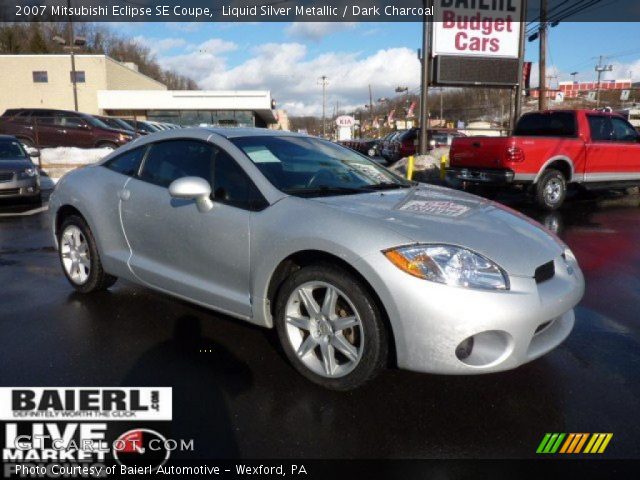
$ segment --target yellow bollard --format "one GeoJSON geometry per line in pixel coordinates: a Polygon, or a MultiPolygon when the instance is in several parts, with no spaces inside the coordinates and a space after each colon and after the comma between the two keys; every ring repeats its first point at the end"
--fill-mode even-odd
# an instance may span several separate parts
{"type": "Polygon", "coordinates": [[[440,163],[440,178],[441,180],[445,180],[446,176],[446,168],[448,164],[448,156],[444,154],[441,158],[440,163]]]}
{"type": "Polygon", "coordinates": [[[407,171],[406,175],[408,180],[412,180],[413,173],[414,167],[414,156],[412,155],[408,157],[407,166],[407,171]]]}

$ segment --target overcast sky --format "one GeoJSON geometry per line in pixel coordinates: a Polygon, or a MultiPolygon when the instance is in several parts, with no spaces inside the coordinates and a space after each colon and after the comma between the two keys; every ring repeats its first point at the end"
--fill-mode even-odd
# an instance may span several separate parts
{"type": "MultiPolygon", "coordinates": [[[[414,92],[418,92],[420,68],[416,50],[420,45],[422,25],[417,23],[174,23],[120,23],[112,27],[151,48],[162,65],[192,77],[202,89],[270,90],[281,108],[288,110],[291,115],[319,115],[322,107],[321,89],[317,78],[325,74],[329,79],[327,98],[330,113],[336,103],[345,111],[368,103],[368,85],[372,86],[374,100],[393,95],[396,86],[407,86],[414,92]]],[[[551,82],[570,79],[570,72],[579,71],[578,79],[591,79],[595,77],[594,67],[600,54],[609,56],[607,63],[614,64],[614,71],[605,78],[630,78],[640,82],[640,23],[564,23],[550,30],[548,63],[550,71],[559,77],[551,82]]],[[[526,59],[537,63],[538,42],[527,43],[526,59]]],[[[537,71],[534,67],[533,81],[537,84],[537,71]]]]}

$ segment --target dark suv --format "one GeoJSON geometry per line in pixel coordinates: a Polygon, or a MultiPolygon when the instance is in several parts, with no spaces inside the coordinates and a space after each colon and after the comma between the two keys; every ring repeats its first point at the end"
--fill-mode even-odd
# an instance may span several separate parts
{"type": "Polygon", "coordinates": [[[91,115],[72,111],[45,109],[8,109],[0,118],[0,134],[13,135],[26,145],[32,147],[69,147],[92,148],[99,147],[116,148],[132,140],[135,136],[129,132],[112,128],[91,115]]]}

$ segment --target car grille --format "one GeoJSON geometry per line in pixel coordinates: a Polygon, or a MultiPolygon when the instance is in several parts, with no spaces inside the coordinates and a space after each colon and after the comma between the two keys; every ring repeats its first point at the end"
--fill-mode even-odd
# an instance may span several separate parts
{"type": "Polygon", "coordinates": [[[14,174],[13,172],[0,172],[0,182],[8,182],[13,180],[14,174]]]}
{"type": "Polygon", "coordinates": [[[555,274],[555,266],[553,261],[548,262],[542,265],[536,269],[534,277],[537,284],[539,284],[549,280],[553,278],[555,274]]]}
{"type": "Polygon", "coordinates": [[[0,197],[3,196],[10,196],[17,195],[20,193],[20,189],[0,189],[0,197]]]}

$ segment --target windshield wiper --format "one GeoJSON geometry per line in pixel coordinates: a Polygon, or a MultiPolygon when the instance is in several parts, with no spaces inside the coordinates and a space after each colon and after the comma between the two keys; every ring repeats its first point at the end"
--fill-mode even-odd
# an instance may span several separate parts
{"type": "Polygon", "coordinates": [[[387,190],[405,188],[409,188],[413,185],[407,184],[387,182],[383,182],[378,184],[367,186],[366,188],[370,190],[387,190]]]}
{"type": "Polygon", "coordinates": [[[317,196],[325,195],[348,194],[353,194],[366,193],[372,191],[367,188],[351,187],[325,186],[320,186],[313,188],[293,188],[284,190],[285,193],[293,195],[300,194],[312,196],[319,195],[317,196]]]}

